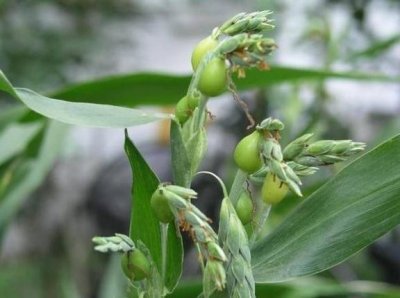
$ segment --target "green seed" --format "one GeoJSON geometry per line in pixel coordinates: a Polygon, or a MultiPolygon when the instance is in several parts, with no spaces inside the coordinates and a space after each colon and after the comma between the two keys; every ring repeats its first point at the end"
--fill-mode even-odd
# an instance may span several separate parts
{"type": "Polygon", "coordinates": [[[253,215],[253,208],[254,208],[252,199],[251,198],[247,191],[244,191],[240,196],[237,202],[235,209],[238,216],[243,225],[245,225],[252,221],[253,215]]]}
{"type": "Polygon", "coordinates": [[[175,108],[175,115],[178,120],[180,124],[184,124],[189,118],[192,112],[192,110],[190,109],[187,97],[185,96],[178,102],[175,108]]]}
{"type": "Polygon", "coordinates": [[[264,183],[262,187],[261,194],[263,201],[268,204],[276,204],[283,200],[283,199],[286,195],[288,191],[288,187],[287,184],[283,183],[276,175],[269,173],[268,173],[265,179],[264,183]]]}
{"type": "Polygon", "coordinates": [[[237,145],[234,151],[234,159],[236,164],[239,168],[245,172],[249,173],[253,173],[259,169],[262,165],[262,162],[260,156],[259,148],[259,144],[261,140],[261,135],[258,131],[254,131],[254,132],[247,136],[242,139],[237,145]]]}
{"type": "Polygon", "coordinates": [[[138,281],[147,278],[150,274],[150,265],[146,257],[138,248],[134,250],[123,254],[121,258],[121,266],[124,273],[130,280],[138,281]]]}
{"type": "Polygon", "coordinates": [[[171,222],[174,218],[174,216],[170,208],[167,198],[158,190],[152,195],[151,200],[152,201],[150,201],[152,209],[159,221],[163,223],[167,223],[171,222]]]}

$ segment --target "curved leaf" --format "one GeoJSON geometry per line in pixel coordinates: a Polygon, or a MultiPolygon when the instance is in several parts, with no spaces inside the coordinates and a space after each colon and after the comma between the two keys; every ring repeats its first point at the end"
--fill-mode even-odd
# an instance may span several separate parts
{"type": "Polygon", "coordinates": [[[400,223],[400,136],[396,136],[363,156],[352,163],[298,206],[275,231],[255,245],[252,250],[252,262],[255,280],[260,283],[285,281],[296,277],[314,274],[327,269],[341,262],[368,245],[400,223]]]}
{"type": "MultiPolygon", "coordinates": [[[[71,124],[105,127],[126,127],[150,122],[170,117],[165,114],[151,114],[136,110],[125,108],[140,105],[161,105],[174,104],[184,95],[192,77],[163,74],[145,73],[119,75],[103,78],[70,86],[52,93],[49,98],[38,94],[28,89],[14,88],[0,69],[0,89],[19,99],[32,110],[47,117],[71,124]],[[119,110],[112,106],[120,106],[119,110]],[[56,100],[52,98],[58,98],[64,100],[56,100]]],[[[376,74],[367,74],[351,72],[338,72],[314,69],[305,69],[277,66],[272,66],[270,71],[261,71],[254,69],[247,71],[245,79],[235,80],[239,91],[274,84],[299,80],[320,80],[328,78],[390,82],[399,82],[400,78],[376,74]]]]}
{"type": "Polygon", "coordinates": [[[162,119],[170,118],[171,115],[159,113],[150,113],[139,110],[102,104],[98,104],[79,102],[72,102],[45,97],[28,89],[20,88],[14,88],[0,70],[0,90],[8,93],[21,101],[32,110],[46,117],[70,124],[87,126],[106,127],[121,128],[148,123],[162,119]]]}
{"type": "MultiPolygon", "coordinates": [[[[130,225],[130,236],[134,241],[141,240],[148,248],[158,269],[159,273],[163,272],[162,265],[162,239],[160,222],[155,216],[151,208],[150,201],[152,195],[158,186],[160,182],[158,178],[129,138],[125,130],[125,150],[131,166],[133,175],[132,202],[130,225]]],[[[180,277],[182,271],[183,253],[182,240],[176,229],[174,224],[170,223],[168,227],[167,236],[166,260],[165,285],[170,291],[175,287],[180,277]]]]}

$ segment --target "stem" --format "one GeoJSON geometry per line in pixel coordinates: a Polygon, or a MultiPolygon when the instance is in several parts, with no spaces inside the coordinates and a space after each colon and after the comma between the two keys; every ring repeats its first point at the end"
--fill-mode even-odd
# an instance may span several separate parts
{"type": "Polygon", "coordinates": [[[201,171],[196,174],[196,175],[201,174],[207,174],[213,176],[219,183],[223,191],[224,198],[225,197],[229,196],[228,195],[225,185],[221,179],[222,178],[220,178],[215,174],[211,172],[207,171],[201,171]]]}
{"type": "Polygon", "coordinates": [[[161,235],[162,261],[162,270],[161,274],[162,278],[165,284],[165,279],[167,260],[167,252],[168,234],[168,223],[166,224],[162,223],[164,224],[161,224],[161,235]]]}
{"type": "Polygon", "coordinates": [[[243,185],[245,182],[247,178],[247,173],[239,169],[236,174],[230,190],[229,197],[234,207],[236,204],[238,200],[240,195],[243,191],[243,185]]]}

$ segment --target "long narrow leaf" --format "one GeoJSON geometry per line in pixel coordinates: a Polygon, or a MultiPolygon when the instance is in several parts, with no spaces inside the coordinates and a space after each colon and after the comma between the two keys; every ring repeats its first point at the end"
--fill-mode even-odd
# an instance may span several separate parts
{"type": "Polygon", "coordinates": [[[103,104],[97,104],[81,102],[72,102],[46,97],[36,93],[28,89],[20,88],[14,88],[0,70],[0,90],[8,93],[21,101],[30,109],[46,117],[69,124],[100,127],[108,127],[121,128],[148,123],[162,119],[171,118],[168,114],[144,112],[140,110],[103,104]]]}
{"type": "MultiPolygon", "coordinates": [[[[131,218],[130,223],[130,237],[135,241],[140,240],[147,246],[160,273],[162,272],[162,265],[161,227],[159,222],[151,208],[150,199],[160,182],[158,178],[146,162],[131,140],[130,141],[126,130],[125,135],[125,150],[131,165],[133,176],[131,218]]],[[[182,242],[180,235],[176,231],[175,223],[170,223],[168,229],[167,258],[166,267],[165,284],[169,290],[172,290],[176,285],[181,274],[183,261],[182,242]]]]}
{"type": "MultiPolygon", "coordinates": [[[[179,76],[167,74],[147,73],[118,75],[81,83],[70,86],[58,91],[54,92],[49,96],[70,101],[75,101],[79,100],[90,103],[100,103],[121,106],[152,105],[164,105],[176,103],[184,94],[190,82],[190,76],[179,76]]],[[[380,74],[372,74],[352,72],[338,72],[326,70],[287,67],[283,66],[271,66],[271,70],[267,71],[251,70],[246,72],[246,78],[237,80],[238,89],[242,90],[293,81],[304,80],[339,79],[365,81],[400,82],[400,77],[391,77],[380,74]]]]}
{"type": "Polygon", "coordinates": [[[349,165],[335,177],[314,193],[294,210],[275,231],[255,245],[252,251],[252,261],[254,276],[257,282],[261,283],[285,281],[296,277],[314,274],[320,272],[338,264],[368,245],[400,223],[400,135],[382,144],[349,165]]]}
{"type": "Polygon", "coordinates": [[[62,141],[64,138],[67,131],[67,127],[61,123],[50,121],[45,131],[44,138],[40,146],[38,155],[31,163],[27,164],[24,174],[15,186],[11,190],[6,192],[3,197],[0,198],[0,234],[3,232],[6,225],[19,209],[28,197],[28,195],[36,189],[43,181],[53,165],[54,161],[62,147],[62,141]]]}

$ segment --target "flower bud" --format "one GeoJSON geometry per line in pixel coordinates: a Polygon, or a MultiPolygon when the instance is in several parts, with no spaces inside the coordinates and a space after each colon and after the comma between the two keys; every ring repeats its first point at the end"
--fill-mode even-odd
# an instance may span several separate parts
{"type": "Polygon", "coordinates": [[[283,152],[283,156],[284,160],[292,160],[296,157],[301,154],[310,138],[314,135],[312,134],[306,134],[296,139],[290,143],[286,146],[283,152]]]}
{"type": "Polygon", "coordinates": [[[213,241],[211,241],[207,243],[207,250],[211,259],[213,259],[218,260],[223,262],[227,260],[226,256],[224,252],[220,246],[215,242],[213,241]]]}
{"type": "Polygon", "coordinates": [[[206,265],[206,267],[204,273],[204,279],[210,281],[208,282],[212,282],[216,289],[221,290],[220,291],[224,289],[226,282],[226,275],[225,270],[221,262],[216,260],[209,260],[206,265]]]}
{"type": "Polygon", "coordinates": [[[330,140],[322,140],[313,143],[308,146],[306,150],[306,153],[313,156],[322,155],[330,152],[331,149],[335,146],[335,142],[330,140]]]}

